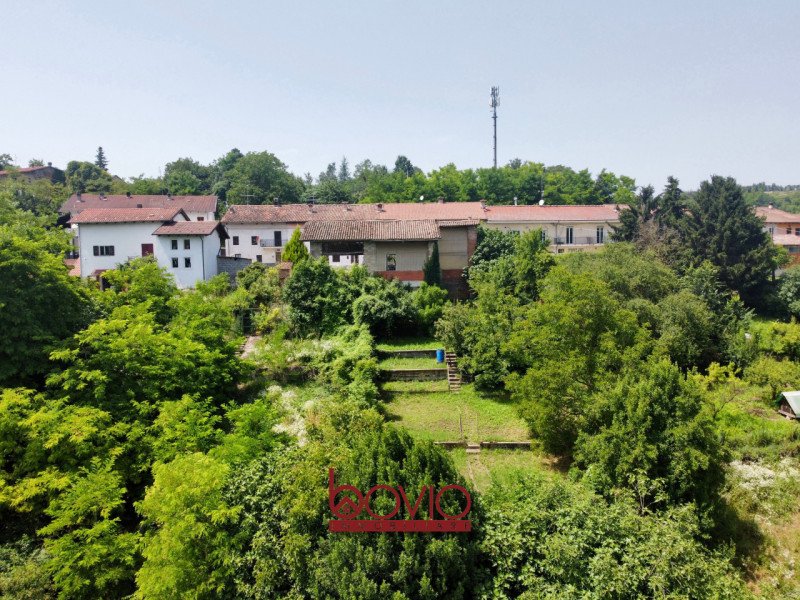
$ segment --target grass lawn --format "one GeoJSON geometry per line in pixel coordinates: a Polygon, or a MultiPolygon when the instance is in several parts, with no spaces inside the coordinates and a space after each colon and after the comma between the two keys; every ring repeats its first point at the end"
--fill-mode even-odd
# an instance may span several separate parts
{"type": "Polygon", "coordinates": [[[464,385],[458,393],[447,392],[447,381],[435,382],[388,382],[383,388],[386,404],[387,418],[406,428],[414,437],[436,441],[456,441],[464,439],[471,442],[490,441],[524,441],[530,439],[526,425],[518,415],[516,406],[506,399],[486,396],[477,393],[471,384],[464,385]]]}
{"type": "Polygon", "coordinates": [[[446,369],[446,363],[438,363],[435,358],[396,358],[392,357],[379,362],[379,368],[388,370],[399,369],[446,369]]]}
{"type": "Polygon", "coordinates": [[[427,350],[433,350],[443,348],[441,343],[432,338],[424,337],[400,337],[395,339],[376,344],[376,349],[380,351],[411,350],[420,349],[427,350]]]}
{"type": "Polygon", "coordinates": [[[536,452],[520,450],[483,450],[478,454],[467,454],[465,449],[460,448],[449,451],[457,469],[464,477],[470,485],[471,489],[484,493],[495,483],[502,483],[512,479],[515,475],[536,472],[544,472],[550,474],[554,474],[546,458],[536,452]]]}

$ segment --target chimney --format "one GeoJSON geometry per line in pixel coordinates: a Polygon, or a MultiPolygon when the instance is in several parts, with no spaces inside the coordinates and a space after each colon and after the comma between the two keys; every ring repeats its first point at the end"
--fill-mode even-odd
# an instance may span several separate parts
{"type": "Polygon", "coordinates": [[[315,212],[314,205],[314,203],[310,201],[307,203],[308,210],[313,213],[315,212]]]}
{"type": "Polygon", "coordinates": [[[78,201],[82,201],[81,196],[81,192],[77,192],[76,195],[78,201]]]}
{"type": "Polygon", "coordinates": [[[518,197],[516,196],[513,197],[514,206],[517,206],[518,204],[518,197]]]}
{"type": "Polygon", "coordinates": [[[101,200],[105,200],[106,198],[105,194],[104,192],[100,192],[99,197],[101,200]]]}
{"type": "Polygon", "coordinates": [[[277,206],[281,206],[281,201],[279,197],[275,197],[273,200],[274,205],[277,206]]]}
{"type": "Polygon", "coordinates": [[[168,192],[167,195],[167,199],[170,201],[174,200],[173,199],[171,192],[168,192]]]}
{"type": "Polygon", "coordinates": [[[445,202],[445,198],[443,197],[438,197],[437,200],[438,204],[444,204],[445,202]]]}
{"type": "Polygon", "coordinates": [[[773,204],[770,203],[768,206],[769,209],[773,209],[773,204]]]}
{"type": "Polygon", "coordinates": [[[377,203],[377,208],[378,212],[384,212],[383,209],[383,204],[381,203],[377,203]]]}
{"type": "Polygon", "coordinates": [[[131,198],[131,192],[129,191],[127,192],[126,193],[127,198],[131,198]]]}
{"type": "Polygon", "coordinates": [[[139,204],[136,205],[136,208],[143,208],[143,205],[139,203],[139,204]]]}
{"type": "Polygon", "coordinates": [[[52,162],[48,162],[47,165],[48,167],[52,167],[52,162]]]}
{"type": "Polygon", "coordinates": [[[481,200],[480,202],[482,210],[486,210],[486,207],[485,200],[481,200]]]}

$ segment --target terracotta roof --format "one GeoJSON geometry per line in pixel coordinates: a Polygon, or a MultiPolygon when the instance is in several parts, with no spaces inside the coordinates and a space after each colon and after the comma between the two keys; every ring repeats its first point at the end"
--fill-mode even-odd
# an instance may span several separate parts
{"type": "Polygon", "coordinates": [[[41,166],[19,168],[4,170],[0,170],[0,176],[4,176],[9,175],[16,173],[28,173],[46,169],[50,169],[58,171],[61,170],[51,165],[43,165],[41,166]]]}
{"type": "MultiPolygon", "coordinates": [[[[509,205],[501,205],[487,206],[486,217],[489,222],[544,222],[567,221],[573,222],[588,221],[595,222],[618,221],[620,216],[616,205],[610,204],[602,205],[521,205],[517,206],[509,205]]],[[[625,206],[619,206],[619,210],[624,210],[625,206]]]]}
{"type": "Polygon", "coordinates": [[[181,208],[188,212],[216,212],[217,199],[214,195],[198,196],[174,196],[170,197],[166,195],[110,195],[102,197],[98,194],[90,194],[82,193],[79,198],[75,193],[60,207],[59,212],[63,214],[70,214],[74,215],[86,209],[101,208],[137,208],[139,204],[143,208],[165,208],[172,207],[181,208]]]}
{"type": "Polygon", "coordinates": [[[477,226],[481,221],[477,219],[461,219],[459,220],[441,220],[437,221],[439,227],[443,228],[458,227],[473,226],[477,226]]]}
{"type": "Polygon", "coordinates": [[[187,221],[166,223],[157,228],[153,233],[155,235],[195,235],[204,236],[209,235],[214,232],[217,228],[221,226],[219,221],[187,221]]]}
{"type": "Polygon", "coordinates": [[[776,234],[772,236],[773,243],[780,246],[795,246],[800,245],[800,236],[795,235],[791,234],[776,234]]]}
{"type": "Polygon", "coordinates": [[[486,218],[484,208],[480,202],[413,203],[386,203],[382,205],[383,211],[379,217],[383,219],[410,220],[459,220],[470,219],[481,220],[486,218]]]}
{"type": "Polygon", "coordinates": [[[439,239],[440,235],[438,226],[435,221],[429,220],[397,221],[379,220],[333,221],[310,221],[305,225],[301,238],[304,241],[423,241],[439,239]]]}
{"type": "Polygon", "coordinates": [[[72,224],[105,223],[146,222],[164,222],[172,220],[179,214],[188,219],[182,208],[171,207],[173,208],[101,208],[87,209],[72,217],[68,223],[72,224]]]}
{"type": "Polygon", "coordinates": [[[377,212],[376,205],[359,204],[355,205],[345,205],[323,204],[318,205],[298,204],[290,204],[286,205],[231,205],[222,219],[222,223],[285,223],[302,224],[315,219],[328,219],[341,220],[377,218],[377,212]]]}
{"type": "Polygon", "coordinates": [[[800,214],[795,214],[775,208],[767,207],[756,207],[755,210],[757,216],[764,218],[766,223],[777,223],[800,222],[800,214]]]}
{"type": "Polygon", "coordinates": [[[301,224],[316,220],[442,220],[484,219],[483,210],[480,202],[452,202],[450,203],[394,203],[372,204],[324,204],[252,205],[231,205],[222,219],[222,223],[292,223],[301,224]]]}

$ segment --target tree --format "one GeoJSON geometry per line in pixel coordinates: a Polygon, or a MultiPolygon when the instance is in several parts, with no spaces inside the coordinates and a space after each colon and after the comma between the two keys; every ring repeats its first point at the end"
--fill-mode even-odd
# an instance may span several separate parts
{"type": "Polygon", "coordinates": [[[729,552],[708,550],[699,539],[702,534],[697,516],[691,507],[676,508],[659,515],[642,515],[625,499],[609,503],[583,486],[561,479],[539,476],[518,476],[509,481],[493,485],[485,498],[486,514],[481,552],[491,567],[485,586],[476,590],[475,596],[489,598],[742,598],[750,598],[746,585],[733,566],[729,552]]]}
{"type": "Polygon", "coordinates": [[[716,505],[724,479],[723,467],[725,456],[713,420],[710,407],[697,383],[683,375],[677,367],[665,360],[654,359],[628,370],[618,381],[601,388],[587,402],[587,417],[575,445],[576,464],[585,471],[585,478],[598,492],[611,496],[623,489],[630,494],[641,511],[694,501],[704,512],[716,505]]]}
{"type": "Polygon", "coordinates": [[[7,153],[2,153],[0,156],[0,170],[5,170],[15,166],[13,157],[7,153]]]}
{"type": "Polygon", "coordinates": [[[28,163],[29,168],[30,167],[40,167],[44,166],[44,161],[41,159],[30,159],[28,163]]]}
{"type": "Polygon", "coordinates": [[[181,455],[170,463],[154,466],[154,480],[145,497],[137,506],[148,528],[143,544],[144,563],[136,574],[137,598],[193,597],[198,598],[225,597],[232,594],[233,559],[237,553],[239,537],[228,525],[235,522],[239,509],[228,505],[223,498],[223,489],[230,467],[221,461],[199,453],[181,455]]]}
{"type": "Polygon", "coordinates": [[[231,169],[225,173],[226,187],[225,195],[227,203],[258,204],[272,204],[276,199],[285,203],[295,203],[299,201],[304,189],[302,180],[289,172],[287,166],[274,155],[268,152],[251,152],[236,160],[231,169]]]}
{"type": "Polygon", "coordinates": [[[470,260],[469,273],[488,268],[495,261],[500,258],[513,254],[515,247],[515,234],[497,229],[491,229],[479,224],[477,231],[477,246],[470,260]]]}
{"type": "Polygon", "coordinates": [[[348,162],[346,157],[342,157],[338,173],[338,180],[341,182],[346,182],[350,180],[351,176],[348,162]]]}
{"type": "Polygon", "coordinates": [[[282,254],[283,260],[294,263],[299,263],[309,258],[309,253],[305,245],[301,240],[301,234],[300,229],[298,226],[294,231],[282,254]]]}
{"type": "Polygon", "coordinates": [[[424,282],[430,285],[441,286],[442,282],[442,275],[440,263],[438,242],[434,242],[431,254],[426,260],[423,267],[424,282]]]}
{"type": "Polygon", "coordinates": [[[733,178],[713,176],[710,181],[702,182],[699,191],[694,195],[692,209],[685,213],[681,225],[681,233],[686,246],[686,263],[696,265],[706,259],[718,267],[720,280],[728,287],[739,292],[745,302],[751,304],[759,298],[777,266],[777,253],[768,235],[763,229],[763,223],[745,202],[742,191],[733,178]]]}
{"type": "Polygon", "coordinates": [[[340,282],[336,274],[328,264],[327,259],[323,258],[302,260],[294,264],[291,273],[283,288],[283,298],[288,306],[289,319],[295,330],[301,335],[321,335],[326,332],[332,332],[335,328],[344,323],[348,308],[347,299],[342,296],[340,282]]]}
{"type": "Polygon", "coordinates": [[[415,172],[415,168],[411,162],[407,157],[403,155],[399,155],[396,159],[394,169],[394,173],[398,173],[403,175],[406,177],[411,177],[415,172]]]}
{"type": "Polygon", "coordinates": [[[96,158],[94,164],[99,168],[104,171],[108,171],[108,163],[102,146],[97,148],[96,158]]]}
{"type": "Polygon", "coordinates": [[[88,162],[70,161],[67,166],[66,171],[66,178],[67,184],[73,193],[94,192],[109,192],[112,187],[112,180],[110,175],[105,171],[96,165],[88,162]]]}
{"type": "Polygon", "coordinates": [[[4,332],[4,342],[0,350],[0,385],[12,386],[35,382],[52,368],[47,356],[60,343],[87,325],[93,317],[93,305],[87,292],[76,279],[69,276],[62,257],[66,246],[63,242],[55,244],[42,230],[34,239],[23,237],[8,227],[0,227],[0,281],[4,282],[0,287],[0,326],[4,332]]]}
{"type": "Polygon", "coordinates": [[[778,297],[784,305],[789,315],[795,318],[800,318],[800,267],[796,266],[786,270],[781,277],[779,281],[778,297]]]}

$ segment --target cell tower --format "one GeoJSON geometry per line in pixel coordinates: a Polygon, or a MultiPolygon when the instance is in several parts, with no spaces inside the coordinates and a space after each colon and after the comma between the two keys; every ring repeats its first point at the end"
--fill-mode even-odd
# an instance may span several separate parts
{"type": "Polygon", "coordinates": [[[494,168],[497,168],[497,107],[499,104],[499,87],[495,86],[491,88],[491,101],[490,105],[494,114],[492,115],[494,132],[493,139],[493,162],[494,168]]]}

